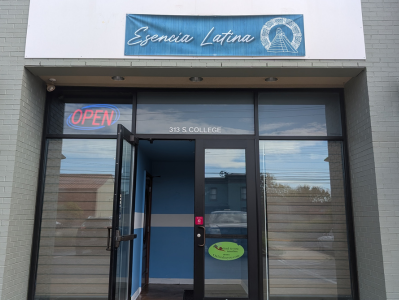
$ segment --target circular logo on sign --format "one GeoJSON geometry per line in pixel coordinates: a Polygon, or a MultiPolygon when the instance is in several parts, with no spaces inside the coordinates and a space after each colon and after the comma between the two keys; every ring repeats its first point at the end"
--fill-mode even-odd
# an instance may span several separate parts
{"type": "Polygon", "coordinates": [[[302,35],[301,31],[299,27],[293,20],[285,18],[275,18],[265,23],[261,30],[260,34],[261,42],[265,49],[269,52],[281,53],[285,52],[290,53],[297,53],[297,50],[301,43],[302,39],[302,35]],[[292,41],[289,40],[285,33],[285,28],[290,29],[293,36],[292,41]],[[273,37],[271,41],[269,36],[273,37]]]}
{"type": "Polygon", "coordinates": [[[232,242],[220,242],[212,245],[210,247],[208,251],[210,255],[211,256],[216,259],[221,260],[229,261],[230,260],[234,260],[240,258],[244,253],[244,249],[242,246],[232,242]]]}

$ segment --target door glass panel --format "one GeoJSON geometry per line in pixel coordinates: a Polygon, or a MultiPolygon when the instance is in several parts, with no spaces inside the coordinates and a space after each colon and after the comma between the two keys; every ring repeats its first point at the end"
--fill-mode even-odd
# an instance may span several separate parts
{"type": "Polygon", "coordinates": [[[247,199],[244,195],[246,188],[246,165],[244,149],[205,149],[205,221],[206,233],[205,256],[205,288],[204,293],[205,297],[248,298],[248,268],[247,245],[247,199]]]}
{"type": "MultiPolygon", "coordinates": [[[[123,142],[122,164],[121,169],[121,190],[119,206],[119,228],[121,236],[131,235],[132,196],[133,182],[133,167],[134,149],[132,145],[124,139],[123,142]]],[[[117,256],[116,290],[116,295],[115,299],[120,300],[124,300],[128,299],[129,283],[130,248],[132,242],[128,241],[122,241],[119,245],[117,256]]]]}
{"type": "Polygon", "coordinates": [[[35,299],[84,299],[88,298],[107,299],[108,295],[110,252],[106,251],[107,243],[107,227],[111,226],[112,220],[116,140],[59,139],[47,140],[47,152],[44,193],[43,198],[43,212],[41,225],[40,242],[35,299]]]}
{"type": "Polygon", "coordinates": [[[144,92],[138,93],[137,116],[137,125],[136,129],[137,133],[158,134],[254,134],[254,98],[253,93],[245,92],[173,92],[169,93],[159,92],[144,92]]]}
{"type": "Polygon", "coordinates": [[[261,194],[266,208],[266,221],[263,238],[264,300],[287,299],[296,295],[296,299],[352,299],[350,278],[343,178],[342,143],[338,141],[260,141],[261,194]],[[267,252],[269,261],[266,260],[267,252]]]}

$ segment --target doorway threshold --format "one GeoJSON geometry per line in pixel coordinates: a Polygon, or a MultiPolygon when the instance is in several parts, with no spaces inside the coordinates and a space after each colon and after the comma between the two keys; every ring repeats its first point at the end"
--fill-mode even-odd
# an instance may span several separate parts
{"type": "MultiPolygon", "coordinates": [[[[136,300],[182,300],[185,290],[188,291],[193,290],[193,285],[189,284],[149,284],[143,288],[141,293],[136,300]]],[[[191,298],[188,298],[184,300],[191,300],[191,298]]],[[[191,293],[186,292],[187,296],[191,293]]]]}

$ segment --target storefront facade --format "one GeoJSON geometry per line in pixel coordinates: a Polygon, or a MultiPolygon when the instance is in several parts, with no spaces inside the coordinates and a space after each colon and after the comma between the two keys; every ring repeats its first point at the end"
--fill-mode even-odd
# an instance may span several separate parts
{"type": "Polygon", "coordinates": [[[1,94],[3,199],[2,208],[1,299],[137,299],[146,284],[192,284],[184,299],[398,299],[398,15],[396,2],[348,2],[343,20],[334,26],[326,14],[344,11],[341,3],[323,8],[314,3],[303,9],[301,3],[269,4],[253,3],[249,9],[240,1],[234,10],[202,4],[196,7],[182,3],[173,8],[144,6],[134,11],[131,6],[114,8],[100,1],[92,8],[77,3],[44,7],[40,0],[6,5],[3,11],[7,11],[1,94]],[[171,33],[161,40],[151,29],[154,24],[179,31],[185,26],[199,28],[196,34],[171,33]],[[251,30],[262,19],[261,48],[253,48],[258,36],[251,30]],[[216,36],[218,27],[227,17],[233,29],[216,36]],[[209,48],[229,42],[239,46],[210,53],[209,48]],[[165,47],[167,40],[185,44],[188,48],[165,47]],[[70,30],[63,18],[73,15],[77,18],[70,30]],[[113,51],[114,39],[122,39],[123,48],[113,51]],[[47,37],[40,32],[51,23],[47,37]],[[315,27],[322,19],[326,21],[320,30],[315,27]],[[85,38],[77,38],[79,25],[85,38]],[[122,24],[124,32],[114,32],[122,24]]]}

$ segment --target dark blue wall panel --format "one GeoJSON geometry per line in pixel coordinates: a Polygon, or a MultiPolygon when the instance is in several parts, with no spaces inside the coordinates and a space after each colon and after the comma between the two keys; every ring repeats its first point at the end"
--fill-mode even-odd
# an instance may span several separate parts
{"type": "Polygon", "coordinates": [[[151,233],[150,262],[150,278],[178,278],[193,279],[193,228],[189,227],[153,227],[151,233]]]}
{"type": "Polygon", "coordinates": [[[152,170],[154,176],[162,176],[153,178],[153,185],[152,214],[194,214],[194,161],[192,162],[154,162],[152,170]]]}

